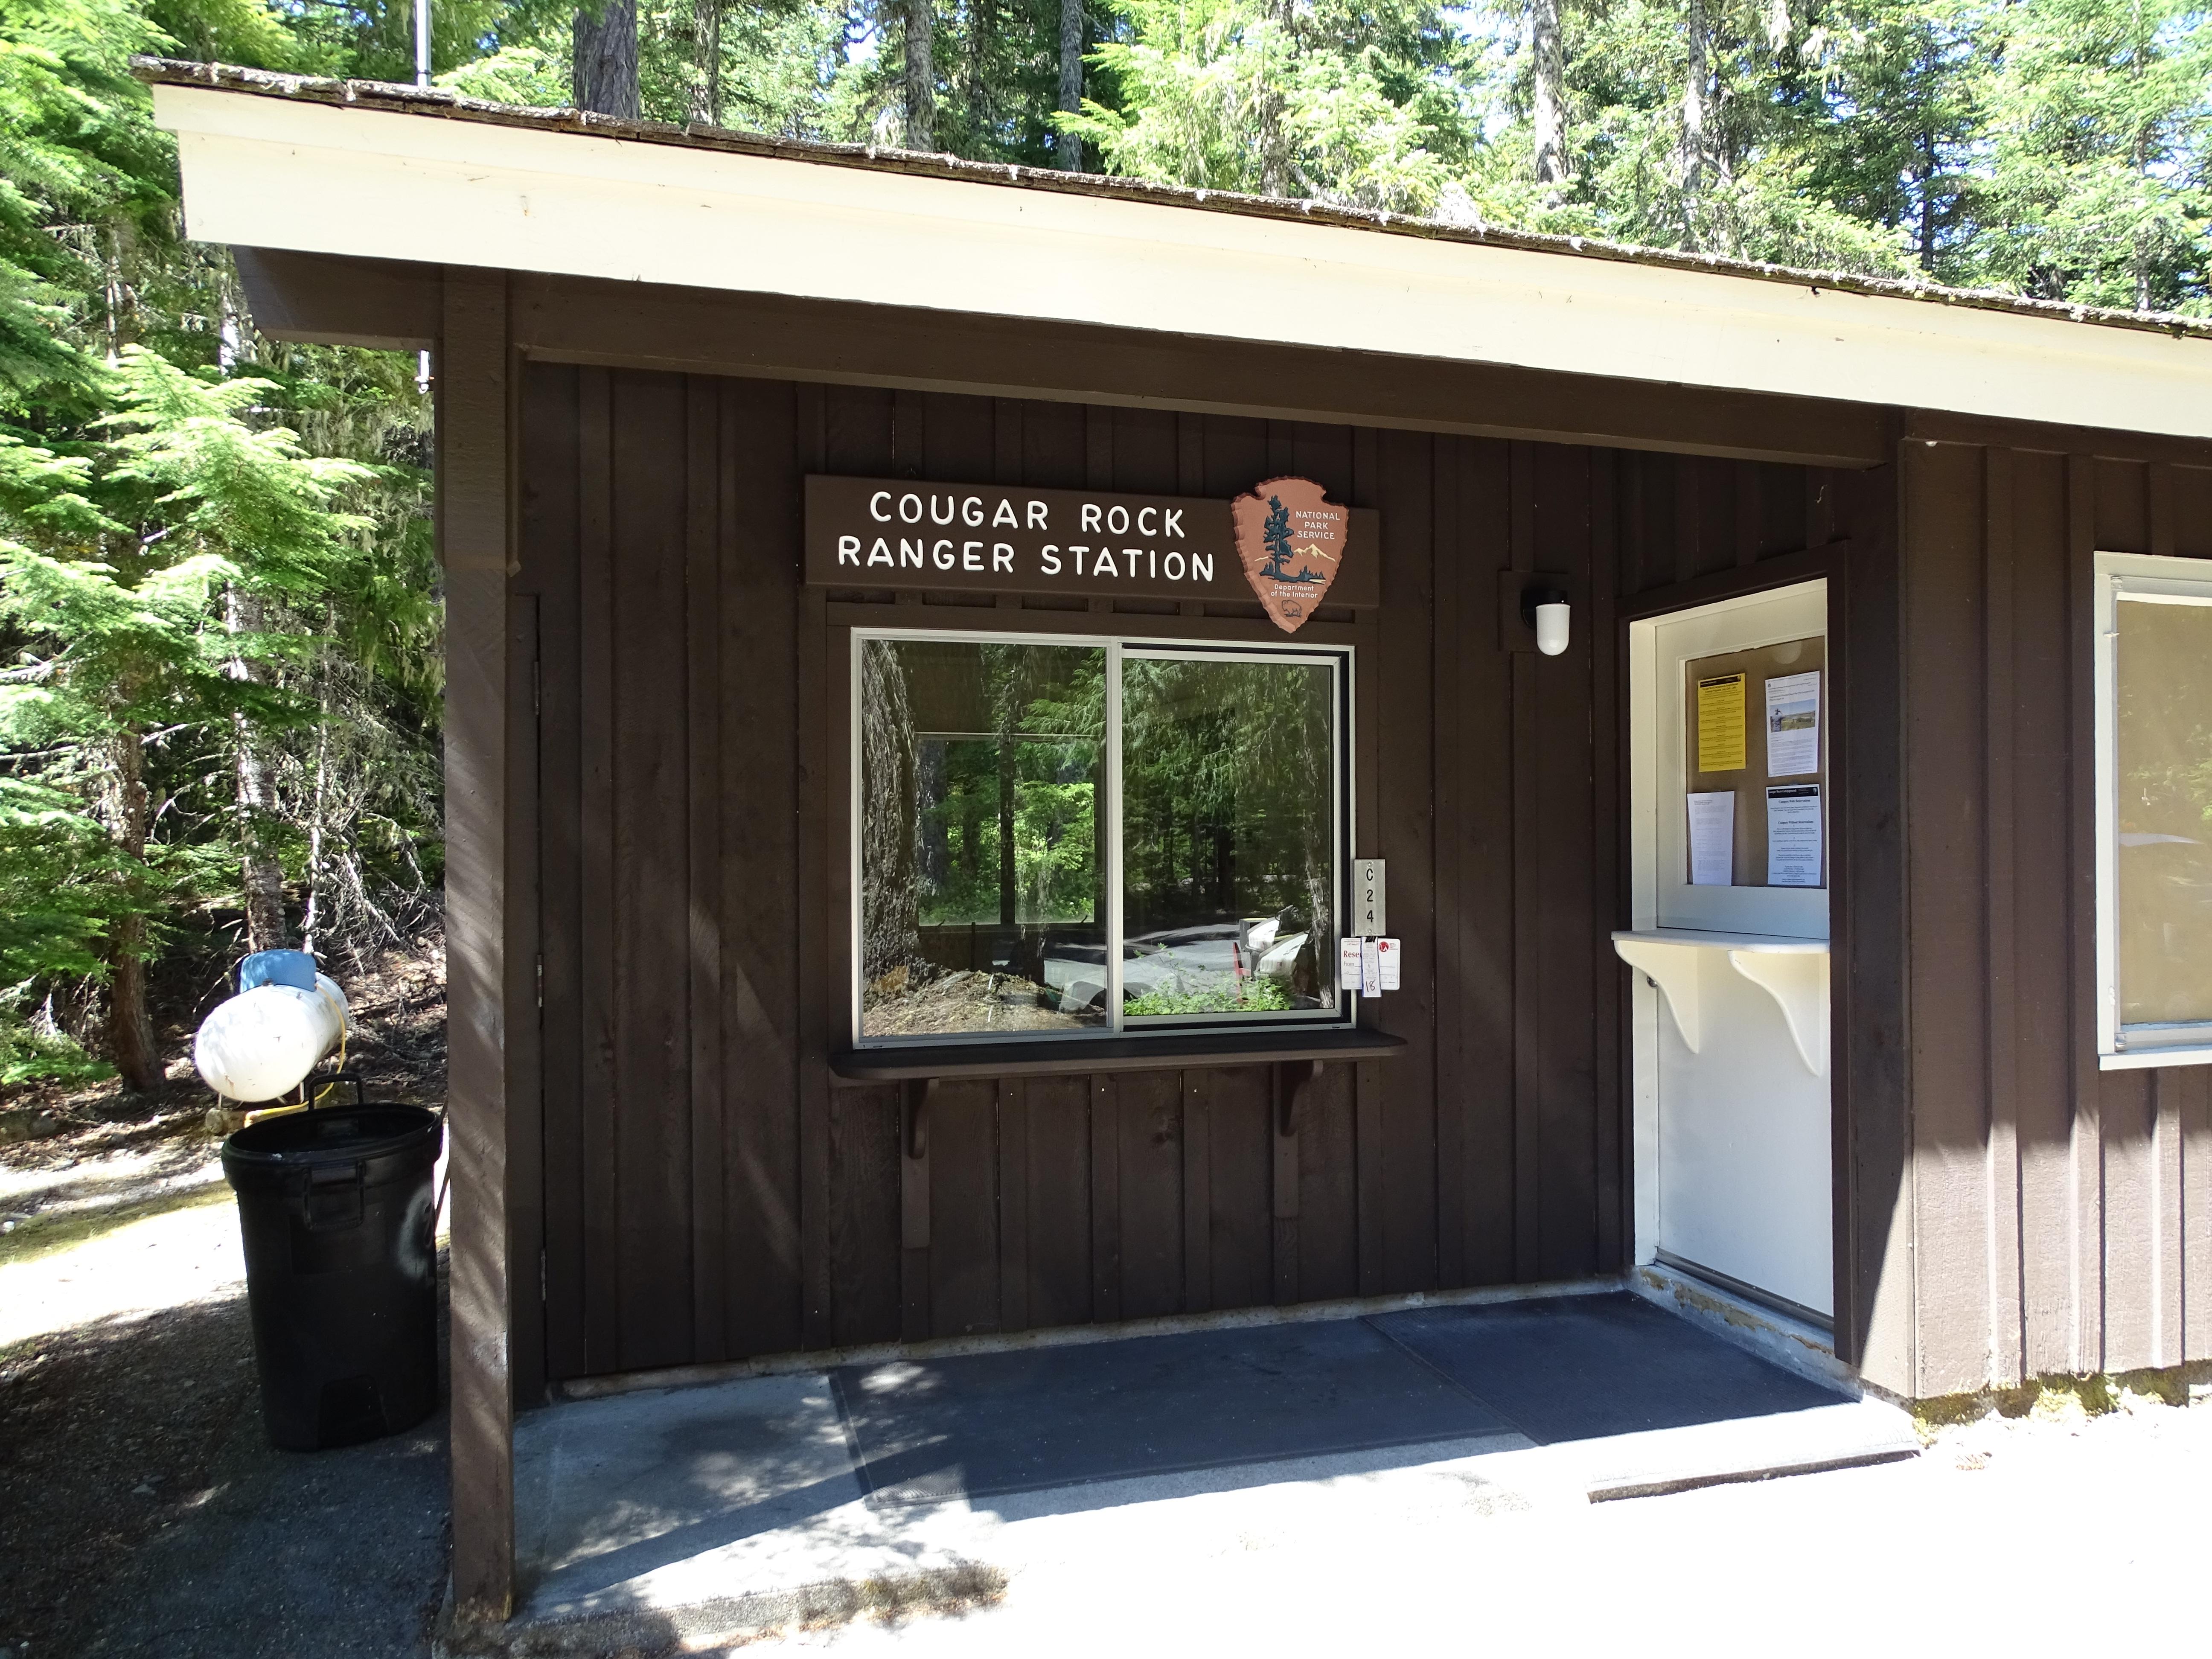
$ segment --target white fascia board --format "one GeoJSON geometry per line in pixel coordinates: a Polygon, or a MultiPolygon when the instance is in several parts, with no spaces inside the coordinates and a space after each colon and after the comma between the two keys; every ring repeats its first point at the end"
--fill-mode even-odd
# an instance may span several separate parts
{"type": "Polygon", "coordinates": [[[155,119],[178,135],[189,234],[205,241],[821,299],[1501,365],[2187,436],[2212,438],[2212,341],[1796,283],[815,162],[159,83],[155,119]]]}

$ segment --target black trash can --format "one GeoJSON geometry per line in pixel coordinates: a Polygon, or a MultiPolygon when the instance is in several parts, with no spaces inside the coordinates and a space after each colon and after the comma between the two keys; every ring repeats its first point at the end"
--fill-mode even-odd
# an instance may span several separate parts
{"type": "Polygon", "coordinates": [[[271,1442],[281,1449],[310,1450],[355,1443],[405,1429],[428,1416],[437,1401],[433,1175],[443,1134],[439,1115],[416,1106],[357,1104],[272,1118],[236,1132],[222,1148],[225,1172],[237,1195],[264,1420],[271,1442]]]}

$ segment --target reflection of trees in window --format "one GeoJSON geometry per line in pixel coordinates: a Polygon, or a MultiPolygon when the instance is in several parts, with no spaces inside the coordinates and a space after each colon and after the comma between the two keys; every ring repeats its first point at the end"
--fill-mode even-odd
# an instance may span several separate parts
{"type": "Polygon", "coordinates": [[[1300,997],[1314,997],[1320,986],[1318,951],[1332,941],[1334,770],[1332,676],[1318,665],[1128,658],[1124,659],[1122,768],[1127,823],[1124,843],[1125,906],[1129,935],[1283,914],[1282,938],[1308,933],[1291,986],[1300,997]]]}
{"type": "Polygon", "coordinates": [[[887,641],[866,641],[861,660],[861,718],[864,785],[862,804],[862,972],[871,980],[915,960],[919,954],[918,896],[915,855],[915,753],[906,675],[896,645],[887,641]]]}

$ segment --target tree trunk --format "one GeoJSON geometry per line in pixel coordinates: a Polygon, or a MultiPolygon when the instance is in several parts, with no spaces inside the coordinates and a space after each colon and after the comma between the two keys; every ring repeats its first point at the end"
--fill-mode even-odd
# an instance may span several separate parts
{"type": "Polygon", "coordinates": [[[640,118],[636,0],[605,0],[596,15],[589,9],[578,9],[573,21],[572,91],[577,109],[631,119],[640,118]]]}
{"type": "Polygon", "coordinates": [[[721,125],[721,0],[693,0],[694,53],[695,73],[689,114],[692,123],[717,126],[721,125]]]}
{"type": "MultiPolygon", "coordinates": [[[[1085,29],[1085,0],[1060,0],[1058,110],[1073,114],[1080,112],[1083,92],[1083,54],[1085,29]]],[[[1081,171],[1083,165],[1082,140],[1076,134],[1062,132],[1055,136],[1055,155],[1058,164],[1063,170],[1081,171]]]]}
{"type": "MultiPolygon", "coordinates": [[[[241,864],[241,883],[249,948],[255,951],[282,948],[289,943],[285,922],[282,866],[268,846],[264,830],[270,803],[266,765],[258,751],[250,720],[240,713],[233,716],[234,806],[241,864]]],[[[259,600],[232,586],[225,586],[225,629],[233,635],[259,631],[264,623],[259,600]]],[[[226,671],[233,680],[258,681],[256,665],[242,657],[233,656],[226,671]]]]}
{"type": "Polygon", "coordinates": [[[1284,122],[1286,103],[1281,87],[1288,76],[1292,46],[1292,0],[1270,0],[1267,12],[1276,24],[1279,47],[1267,58],[1267,77],[1259,94],[1257,111],[1261,159],[1260,192],[1270,197],[1285,197],[1290,193],[1291,180],[1288,138],[1284,122]]]}
{"type": "Polygon", "coordinates": [[[932,0],[904,0],[904,21],[906,147],[912,150],[934,151],[935,81],[932,0]]]}
{"type": "Polygon", "coordinates": [[[871,641],[863,647],[860,695],[864,778],[862,809],[862,972],[871,981],[915,962],[920,953],[916,860],[917,773],[910,707],[906,679],[895,644],[871,641]]]}
{"type": "Polygon", "coordinates": [[[1018,920],[1015,819],[1016,816],[1016,749],[1012,739],[1002,734],[999,742],[999,795],[1000,917],[1001,927],[1014,927],[1018,920]]]}
{"type": "MultiPolygon", "coordinates": [[[[138,878],[135,873],[125,878],[129,884],[125,911],[112,933],[108,1043],[110,1057],[127,1087],[143,1093],[157,1087],[162,1073],[147,995],[147,933],[138,878]]],[[[125,729],[114,741],[113,805],[110,815],[110,834],[133,866],[143,859],[149,830],[149,796],[143,776],[143,736],[135,729],[125,729]]]]}
{"type": "MultiPolygon", "coordinates": [[[[1532,0],[1530,13],[1533,58],[1533,115],[1535,175],[1540,185],[1558,186],[1567,177],[1564,48],[1560,24],[1560,0],[1532,0]]],[[[1545,195],[1548,206],[1559,204],[1559,191],[1548,187],[1545,195]]]]}
{"type": "Polygon", "coordinates": [[[1705,237],[1703,196],[1708,177],[1709,127],[1710,31],[1703,0],[1688,0],[1686,8],[1686,64],[1681,110],[1680,198],[1684,249],[1703,252],[1705,237]]]}

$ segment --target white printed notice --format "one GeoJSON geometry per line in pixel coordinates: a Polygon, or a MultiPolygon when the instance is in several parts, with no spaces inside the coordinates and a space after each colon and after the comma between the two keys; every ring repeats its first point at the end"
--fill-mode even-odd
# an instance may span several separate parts
{"type": "Polygon", "coordinates": [[[1380,991],[1386,993],[1401,989],[1401,960],[1400,942],[1397,938],[1386,937],[1376,939],[1380,991]]]}
{"type": "Polygon", "coordinates": [[[1362,973],[1362,940],[1358,937],[1346,937],[1340,940],[1340,988],[1356,992],[1361,988],[1362,973]]]}
{"type": "Polygon", "coordinates": [[[1691,884],[1702,885],[1733,885],[1734,821],[1735,797],[1733,791],[1705,793],[1690,793],[1687,797],[1690,842],[1691,884]]]}
{"type": "Polygon", "coordinates": [[[1770,777],[1799,776],[1817,773],[1820,769],[1820,672],[1814,671],[1770,678],[1765,683],[1767,773],[1770,777]]]}
{"type": "Polygon", "coordinates": [[[1768,846],[1767,884],[1777,887],[1817,887],[1821,884],[1822,830],[1820,789],[1817,784],[1768,787],[1765,793],[1768,846]]]}

